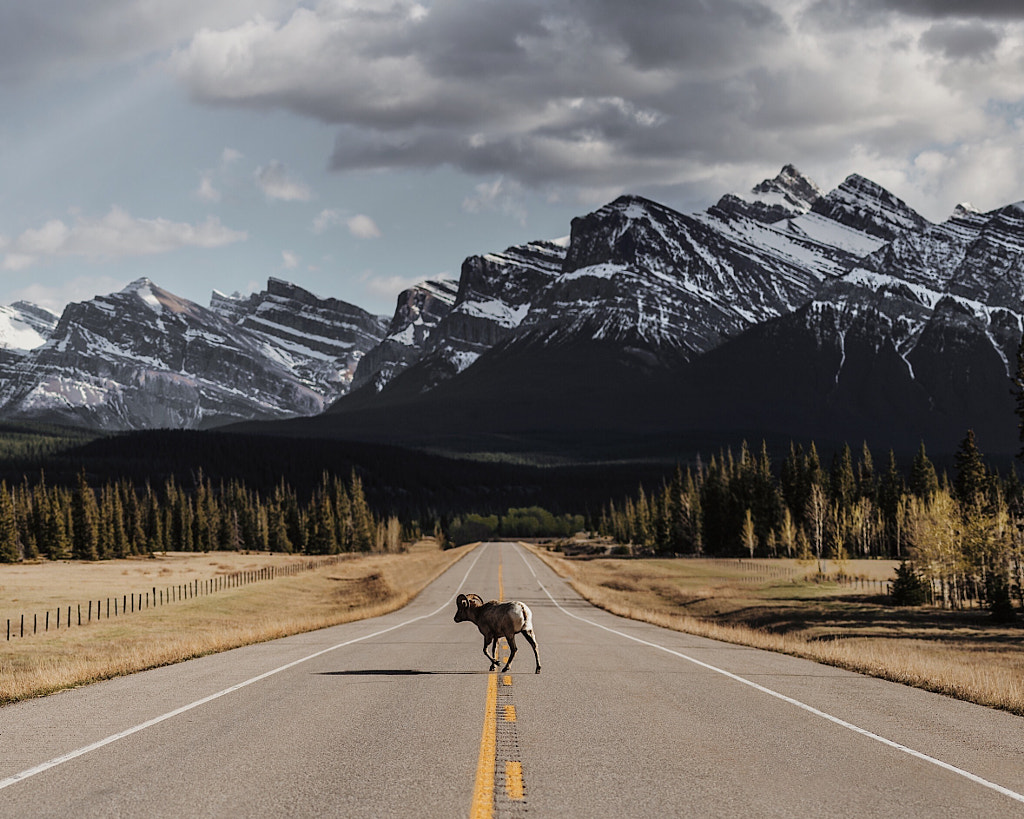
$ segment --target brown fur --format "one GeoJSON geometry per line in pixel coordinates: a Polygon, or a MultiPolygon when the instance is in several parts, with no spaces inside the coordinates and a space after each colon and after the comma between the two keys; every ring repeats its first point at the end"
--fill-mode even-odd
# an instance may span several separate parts
{"type": "Polygon", "coordinates": [[[521,632],[534,650],[536,665],[535,673],[540,673],[541,668],[536,638],[532,625],[532,611],[521,601],[499,602],[494,600],[485,603],[481,597],[475,594],[461,594],[456,598],[457,610],[454,618],[455,622],[471,621],[476,625],[484,638],[483,652],[491,662],[490,670],[494,671],[499,662],[497,658],[497,641],[504,636],[510,650],[510,656],[502,671],[507,672],[517,651],[514,635],[521,632]]]}

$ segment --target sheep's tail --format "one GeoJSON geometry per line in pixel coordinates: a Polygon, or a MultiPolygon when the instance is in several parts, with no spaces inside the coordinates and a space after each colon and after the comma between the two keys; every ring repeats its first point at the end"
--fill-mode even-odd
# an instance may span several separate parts
{"type": "Polygon", "coordinates": [[[520,616],[523,622],[523,625],[520,631],[527,631],[532,632],[533,628],[532,621],[532,612],[528,606],[521,602],[517,601],[517,605],[519,609],[520,616]]]}

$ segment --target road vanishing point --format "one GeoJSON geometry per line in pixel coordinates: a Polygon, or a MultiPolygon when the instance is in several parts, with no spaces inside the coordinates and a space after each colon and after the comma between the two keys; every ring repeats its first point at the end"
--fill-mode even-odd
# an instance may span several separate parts
{"type": "Polygon", "coordinates": [[[488,543],[467,554],[405,608],[388,615],[233,650],[0,708],[0,817],[778,817],[1024,817],[1024,720],[1013,715],[799,659],[679,633],[609,615],[586,602],[536,557],[513,543],[488,543]],[[532,608],[544,671],[535,676],[532,652],[523,638],[510,673],[489,673],[480,635],[472,624],[452,622],[459,592],[524,601],[532,608]]]}

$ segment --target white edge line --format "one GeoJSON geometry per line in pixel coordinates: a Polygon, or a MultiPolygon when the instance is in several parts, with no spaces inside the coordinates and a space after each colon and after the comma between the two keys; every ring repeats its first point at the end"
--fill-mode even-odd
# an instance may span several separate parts
{"type": "Polygon", "coordinates": [[[958,775],[1024,804],[1024,795],[943,761],[862,728],[807,704],[728,671],[669,648],[611,628],[576,615],[561,606],[540,580],[521,549],[519,549],[520,556],[543,591],[560,611],[572,618],[633,641],[665,652],[743,684],[880,743],[958,775]]]}
{"type": "Polygon", "coordinates": [[[331,646],[246,680],[117,733],[75,750],[54,758],[1,780],[0,785],[1,790],[144,730],[282,672],[333,651],[389,632],[427,618],[433,617],[449,605],[464,584],[483,552],[481,549],[474,558],[453,595],[434,611],[402,622],[384,629],[331,646]]]}

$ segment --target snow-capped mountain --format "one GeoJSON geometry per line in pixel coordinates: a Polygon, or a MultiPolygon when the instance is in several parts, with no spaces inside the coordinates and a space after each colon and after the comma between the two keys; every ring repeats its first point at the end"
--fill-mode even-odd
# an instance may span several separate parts
{"type": "Polygon", "coordinates": [[[18,301],[9,306],[0,306],[0,349],[29,351],[43,345],[56,325],[59,317],[47,309],[25,301],[18,301]]]}
{"type": "Polygon", "coordinates": [[[319,394],[327,404],[348,391],[362,356],[381,342],[387,330],[387,320],[341,300],[319,297],[294,284],[271,277],[266,289],[247,297],[227,296],[216,291],[211,295],[211,309],[263,342],[265,354],[292,372],[307,386],[319,394]]]}
{"type": "MultiPolygon", "coordinates": [[[[1024,323],[1024,206],[1013,205],[984,214],[961,205],[944,224],[932,224],[887,190],[855,173],[827,194],[789,165],[745,195],[728,194],[705,212],[685,215],[640,197],[626,196],[574,221],[562,262],[534,284],[532,296],[505,306],[525,309],[508,336],[461,371],[434,366],[428,354],[370,401],[353,394],[331,409],[350,434],[431,436],[460,440],[475,433],[499,438],[516,431],[558,436],[631,429],[650,433],[743,430],[794,437],[816,435],[833,439],[868,437],[907,449],[929,435],[951,449],[969,425],[996,451],[1015,448],[1009,382],[1024,323]]],[[[446,343],[441,324],[430,341],[435,348],[446,343]]],[[[507,267],[503,275],[511,282],[518,274],[507,267]]]]}
{"type": "Polygon", "coordinates": [[[8,306],[0,306],[0,384],[6,384],[33,350],[43,345],[49,337],[57,323],[59,317],[48,310],[32,303],[20,301],[8,306]]]}
{"type": "MultiPolygon", "coordinates": [[[[439,322],[401,389],[415,395],[461,372],[485,352],[501,344],[557,343],[583,339],[610,341],[633,350],[644,363],[692,360],[763,321],[787,314],[812,299],[825,282],[843,276],[865,255],[879,250],[897,223],[924,224],[923,218],[876,185],[853,175],[828,196],[791,165],[757,186],[747,195],[728,194],[705,212],[688,216],[642,197],[624,196],[588,215],[572,220],[570,236],[556,242],[537,242],[493,254],[470,257],[463,265],[458,297],[450,313],[439,322]]],[[[374,385],[378,391],[388,379],[378,375],[374,385]]]]}
{"type": "Polygon", "coordinates": [[[1009,383],[1024,325],[1024,202],[983,213],[961,204],[947,221],[934,225],[885,188],[855,174],[827,193],[791,165],[745,194],[727,194],[705,211],[687,215],[642,197],[625,196],[574,220],[565,239],[532,242],[464,260],[459,281],[428,281],[400,293],[391,321],[272,278],[263,292],[244,297],[214,293],[209,309],[190,304],[142,279],[122,292],[68,307],[52,331],[40,318],[38,345],[0,357],[0,402],[6,415],[59,418],[111,429],[153,426],[208,426],[236,419],[302,418],[289,425],[302,433],[478,448],[503,447],[516,435],[541,441],[653,439],[718,433],[859,440],[913,450],[923,437],[951,450],[969,426],[989,452],[1014,450],[1017,445],[1009,383]]]}
{"type": "MultiPolygon", "coordinates": [[[[357,349],[339,339],[335,328],[327,336],[329,341],[317,349],[314,329],[323,329],[322,314],[304,291],[294,294],[303,307],[290,311],[291,323],[306,330],[304,347],[281,328],[276,336],[268,319],[256,332],[243,325],[267,303],[280,304],[287,289],[282,282],[255,296],[237,324],[215,311],[178,297],[143,277],[119,292],[68,306],[45,342],[17,361],[0,387],[0,399],[5,417],[38,418],[110,430],[162,427],[203,427],[256,418],[270,419],[318,413],[337,394],[338,360],[348,361],[357,349]],[[327,377],[317,382],[310,361],[324,365],[327,377]]],[[[376,344],[373,321],[361,346],[376,344]]]]}
{"type": "Polygon", "coordinates": [[[420,359],[439,323],[448,315],[457,296],[458,283],[452,279],[428,280],[405,290],[398,297],[395,312],[384,339],[361,358],[351,388],[356,389],[368,384],[374,391],[378,391],[399,373],[420,359]]]}

